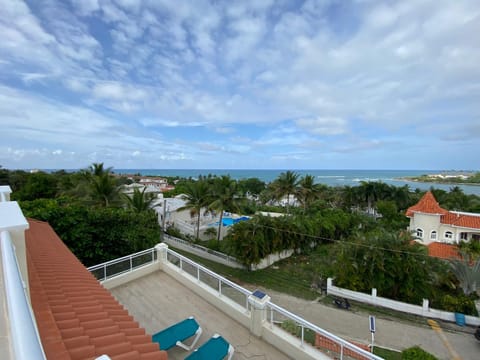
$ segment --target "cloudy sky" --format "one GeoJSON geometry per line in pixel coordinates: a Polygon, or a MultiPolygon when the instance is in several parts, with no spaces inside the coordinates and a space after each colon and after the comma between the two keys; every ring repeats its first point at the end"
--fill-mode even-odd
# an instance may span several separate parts
{"type": "Polygon", "coordinates": [[[335,0],[303,1],[281,0],[224,1],[136,0],[0,0],[0,165],[7,168],[83,168],[96,161],[116,168],[301,169],[480,169],[480,2],[476,0],[417,0],[411,1],[335,0]]]}

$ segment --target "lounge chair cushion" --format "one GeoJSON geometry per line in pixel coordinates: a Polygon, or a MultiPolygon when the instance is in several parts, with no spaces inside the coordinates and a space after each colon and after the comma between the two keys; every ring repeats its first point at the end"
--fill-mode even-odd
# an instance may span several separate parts
{"type": "Polygon", "coordinates": [[[157,333],[152,336],[152,341],[160,343],[160,350],[167,350],[177,345],[177,342],[182,342],[187,339],[195,335],[200,326],[192,316],[163,330],[157,333]]]}
{"type": "Polygon", "coordinates": [[[220,335],[216,334],[201,346],[184,359],[187,360],[220,360],[225,358],[230,353],[229,359],[233,354],[233,347],[220,335]]]}

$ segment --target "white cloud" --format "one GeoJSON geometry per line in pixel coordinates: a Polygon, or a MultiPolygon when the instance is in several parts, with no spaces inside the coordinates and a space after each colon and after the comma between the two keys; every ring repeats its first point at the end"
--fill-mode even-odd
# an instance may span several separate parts
{"type": "Polygon", "coordinates": [[[100,9],[99,5],[98,0],[71,0],[71,1],[74,6],[79,12],[82,15],[89,15],[96,11],[100,9]]]}
{"type": "MultiPolygon", "coordinates": [[[[76,157],[94,153],[113,159],[121,156],[128,161],[156,162],[146,147],[173,149],[161,161],[213,161],[199,148],[196,130],[211,130],[202,142],[212,145],[209,155],[233,156],[221,163],[241,164],[234,154],[245,154],[242,164],[257,163],[258,157],[248,159],[253,150],[282,154],[276,159],[311,156],[303,150],[327,152],[336,151],[337,157],[354,149],[364,149],[363,153],[390,146],[389,137],[395,134],[412,142],[412,131],[420,133],[433,148],[440,140],[461,142],[466,129],[474,128],[480,117],[480,111],[477,105],[480,94],[480,37],[471,35],[480,33],[480,6],[476,0],[403,2],[354,1],[340,11],[334,11],[338,3],[328,0],[295,3],[267,1],[213,2],[205,0],[192,1],[71,0],[73,7],[61,2],[47,2],[41,6],[28,5],[21,1],[7,2],[0,13],[0,122],[8,129],[10,147],[22,153],[22,149],[48,149],[35,155],[37,160],[62,148],[62,157],[74,152],[76,157]],[[235,138],[219,142],[218,136],[235,130],[235,138]],[[324,139],[335,135],[335,148],[324,139]],[[24,139],[29,139],[32,145],[27,147],[24,139]]],[[[462,144],[469,144],[466,136],[462,144]]]]}
{"type": "Polygon", "coordinates": [[[298,126],[313,134],[318,135],[322,135],[326,136],[331,135],[338,135],[345,134],[348,130],[348,124],[346,120],[341,118],[329,117],[317,117],[315,118],[309,118],[299,119],[295,121],[298,126]]]}

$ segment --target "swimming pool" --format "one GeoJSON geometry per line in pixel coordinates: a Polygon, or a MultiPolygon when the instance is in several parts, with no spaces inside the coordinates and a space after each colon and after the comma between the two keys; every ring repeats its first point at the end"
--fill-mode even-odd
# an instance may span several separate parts
{"type": "MultiPolygon", "coordinates": [[[[222,222],[222,226],[230,226],[239,222],[249,220],[250,218],[246,216],[244,216],[237,218],[227,217],[223,217],[222,222]]],[[[218,226],[219,224],[218,220],[217,222],[209,225],[211,226],[218,226]]]]}

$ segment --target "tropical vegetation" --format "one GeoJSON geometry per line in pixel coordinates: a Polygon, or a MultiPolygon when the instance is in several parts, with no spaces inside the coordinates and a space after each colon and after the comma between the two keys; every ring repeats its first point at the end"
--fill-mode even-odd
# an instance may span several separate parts
{"type": "MultiPolygon", "coordinates": [[[[477,284],[471,282],[472,263],[452,264],[428,257],[424,247],[411,242],[411,236],[406,231],[408,220],[404,215],[407,208],[417,202],[423,194],[419,189],[412,191],[407,186],[397,187],[380,182],[361,182],[359,186],[332,187],[316,184],[311,175],[302,176],[292,171],[285,171],[269,185],[257,179],[234,180],[228,176],[201,176],[197,179],[171,179],[176,188],[163,196],[183,195],[188,209],[196,224],[195,241],[199,241],[200,216],[205,212],[216,212],[222,217],[225,211],[251,215],[251,220],[233,225],[223,241],[219,241],[222,231],[222,222],[208,235],[214,239],[207,244],[236,257],[250,270],[267,255],[285,250],[294,250],[294,255],[277,266],[288,266],[288,282],[294,275],[308,291],[311,285],[334,276],[336,285],[367,293],[374,286],[380,295],[418,304],[425,297],[431,299],[431,306],[438,308],[462,308],[467,313],[475,313],[473,301],[477,284]],[[278,217],[261,215],[259,211],[281,213],[278,217]]],[[[0,184],[9,184],[13,190],[12,199],[19,201],[26,215],[49,222],[81,261],[88,265],[98,263],[152,246],[159,241],[160,231],[157,217],[152,208],[154,199],[143,190],[136,189],[129,196],[121,195],[121,186],[131,180],[114,174],[112,170],[97,162],[85,170],[71,173],[63,171],[30,173],[0,169],[0,184]]],[[[442,208],[480,212],[480,197],[473,195],[466,195],[459,187],[453,187],[450,192],[436,189],[431,189],[442,208]]],[[[478,259],[479,246],[470,244],[462,246],[474,259],[478,259]]],[[[270,272],[268,277],[274,280],[277,272],[270,272]]]]}

